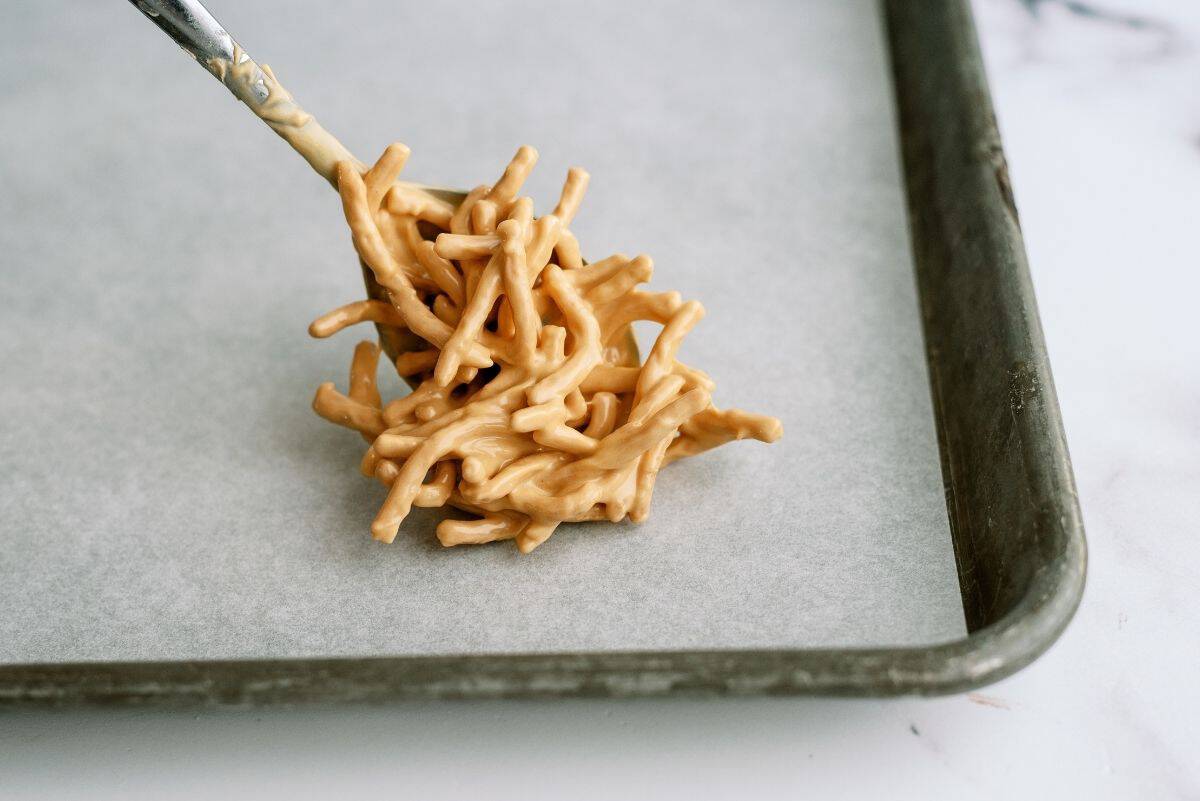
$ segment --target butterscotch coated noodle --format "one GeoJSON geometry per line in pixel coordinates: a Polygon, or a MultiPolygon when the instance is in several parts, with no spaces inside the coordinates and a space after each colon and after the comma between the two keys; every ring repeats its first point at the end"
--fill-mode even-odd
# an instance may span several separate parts
{"type": "Polygon", "coordinates": [[[553,213],[534,218],[532,200],[519,194],[538,157],[531,147],[520,148],[495,185],[476,187],[458,207],[395,181],[410,151],[393,143],[369,170],[349,160],[337,164],[336,179],[355,249],[384,291],[385,300],[359,300],[326,314],[310,326],[311,335],[323,338],[351,325],[367,321],[418,337],[425,345],[396,355],[395,370],[415,387],[409,395],[383,403],[375,379],[381,348],[369,340],[356,346],[345,396],[329,382],[318,388],[313,406],[322,417],[360,432],[370,444],[360,468],[390,488],[371,528],[374,538],[391,543],[411,508],[450,505],[478,516],[472,520],[442,520],[436,534],[444,546],[513,539],[524,553],[544,542],[563,521],[646,519],[658,471],[672,462],[734,440],[749,438],[771,443],[783,434],[778,419],[711,405],[712,380],[702,372],[682,364],[676,358],[682,340],[703,315],[703,307],[672,292],[654,293],[637,288],[652,277],[651,259],[618,254],[586,265],[570,226],[589,182],[584,170],[571,169],[553,213]],[[640,366],[631,356],[629,324],[640,319],[663,325],[656,342],[640,366]]]}

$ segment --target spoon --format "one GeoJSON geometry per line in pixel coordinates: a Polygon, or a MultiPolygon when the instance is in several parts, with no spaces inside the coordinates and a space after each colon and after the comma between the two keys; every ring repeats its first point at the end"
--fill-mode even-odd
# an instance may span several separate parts
{"type": "MultiPolygon", "coordinates": [[[[337,189],[336,167],[339,162],[349,161],[365,172],[366,166],[298,104],[276,79],[270,68],[256,63],[198,0],[130,0],[130,2],[298,152],[316,172],[337,189]]],[[[393,361],[401,353],[425,347],[423,340],[406,330],[377,325],[383,349],[393,361]]],[[[400,185],[428,193],[457,206],[467,194],[457,189],[398,181],[400,185]]],[[[630,329],[620,349],[622,363],[633,366],[640,363],[636,342],[630,329]]],[[[375,281],[373,273],[360,262],[368,297],[388,302],[386,291],[375,281]]]]}
{"type": "MultiPolygon", "coordinates": [[[[347,148],[298,105],[288,92],[280,85],[269,68],[263,68],[251,58],[198,0],[129,0],[132,4],[227,88],[238,99],[289,143],[316,171],[336,188],[336,164],[348,160],[365,170],[365,165],[351,154],[347,148]]],[[[414,187],[456,204],[465,197],[465,192],[449,188],[397,182],[407,187],[414,187]]]]}

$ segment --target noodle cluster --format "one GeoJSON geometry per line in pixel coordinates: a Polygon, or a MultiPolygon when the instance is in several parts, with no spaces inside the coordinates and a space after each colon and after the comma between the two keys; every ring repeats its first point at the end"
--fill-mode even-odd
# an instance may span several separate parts
{"type": "Polygon", "coordinates": [[[380,297],[351,303],[317,319],[310,334],[323,338],[357,322],[376,322],[384,343],[421,342],[418,348],[392,346],[396,371],[416,388],[408,395],[383,404],[375,379],[381,348],[371,340],[357,344],[345,396],[327,382],[318,389],[312,406],[324,418],[359,431],[370,444],[360,467],[390,489],[371,527],[374,538],[391,543],[410,508],[450,505],[478,516],[474,520],[445,519],[437,527],[438,540],[447,546],[513,539],[522,552],[532,551],[566,521],[646,519],[659,468],[735,439],[751,438],[773,443],[783,432],[777,419],[711,405],[712,379],[675,359],[682,339],[703,315],[703,307],[672,292],[653,293],[638,288],[652,277],[651,259],[617,254],[587,265],[569,228],[588,184],[587,172],[571,169],[554,212],[535,218],[531,199],[519,193],[538,156],[532,148],[522,146],[495,185],[475,187],[458,207],[396,180],[410,151],[394,143],[365,174],[348,161],[338,164],[338,188],[357,253],[383,291],[380,297]],[[640,365],[628,326],[638,319],[663,325],[649,356],[640,365]]]}

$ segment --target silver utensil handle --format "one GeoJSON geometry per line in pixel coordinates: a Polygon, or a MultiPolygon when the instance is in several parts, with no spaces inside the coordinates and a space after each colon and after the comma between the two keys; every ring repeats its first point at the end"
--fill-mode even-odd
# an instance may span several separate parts
{"type": "Polygon", "coordinates": [[[261,119],[303,156],[315,170],[336,187],[336,164],[341,161],[350,161],[362,169],[363,165],[307,112],[298,105],[289,93],[281,86],[268,66],[256,64],[199,0],[129,0],[132,4],[244,103],[261,119]]]}
{"type": "Polygon", "coordinates": [[[235,41],[202,4],[193,0],[129,0],[132,4],[207,70],[210,61],[233,61],[235,41]]]}

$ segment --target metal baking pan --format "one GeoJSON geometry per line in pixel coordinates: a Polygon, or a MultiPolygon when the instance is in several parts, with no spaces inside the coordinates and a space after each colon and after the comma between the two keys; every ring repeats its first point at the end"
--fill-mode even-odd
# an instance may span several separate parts
{"type": "MultiPolygon", "coordinates": [[[[156,659],[151,649],[115,660],[42,660],[0,664],[0,704],[251,704],[316,700],[564,696],[643,696],[681,694],[789,695],[794,694],[879,696],[959,692],[995,681],[1027,665],[1049,646],[1070,621],[1084,585],[1085,547],[1074,484],[1018,221],[969,8],[964,0],[884,1],[880,10],[891,68],[913,263],[948,523],[967,634],[941,642],[882,647],[763,647],[753,642],[706,648],[611,648],[594,650],[385,655],[316,658],[156,659]]],[[[170,610],[169,601],[148,598],[141,601],[170,610]]],[[[60,597],[71,589],[61,585],[44,588],[60,597]]]]}

